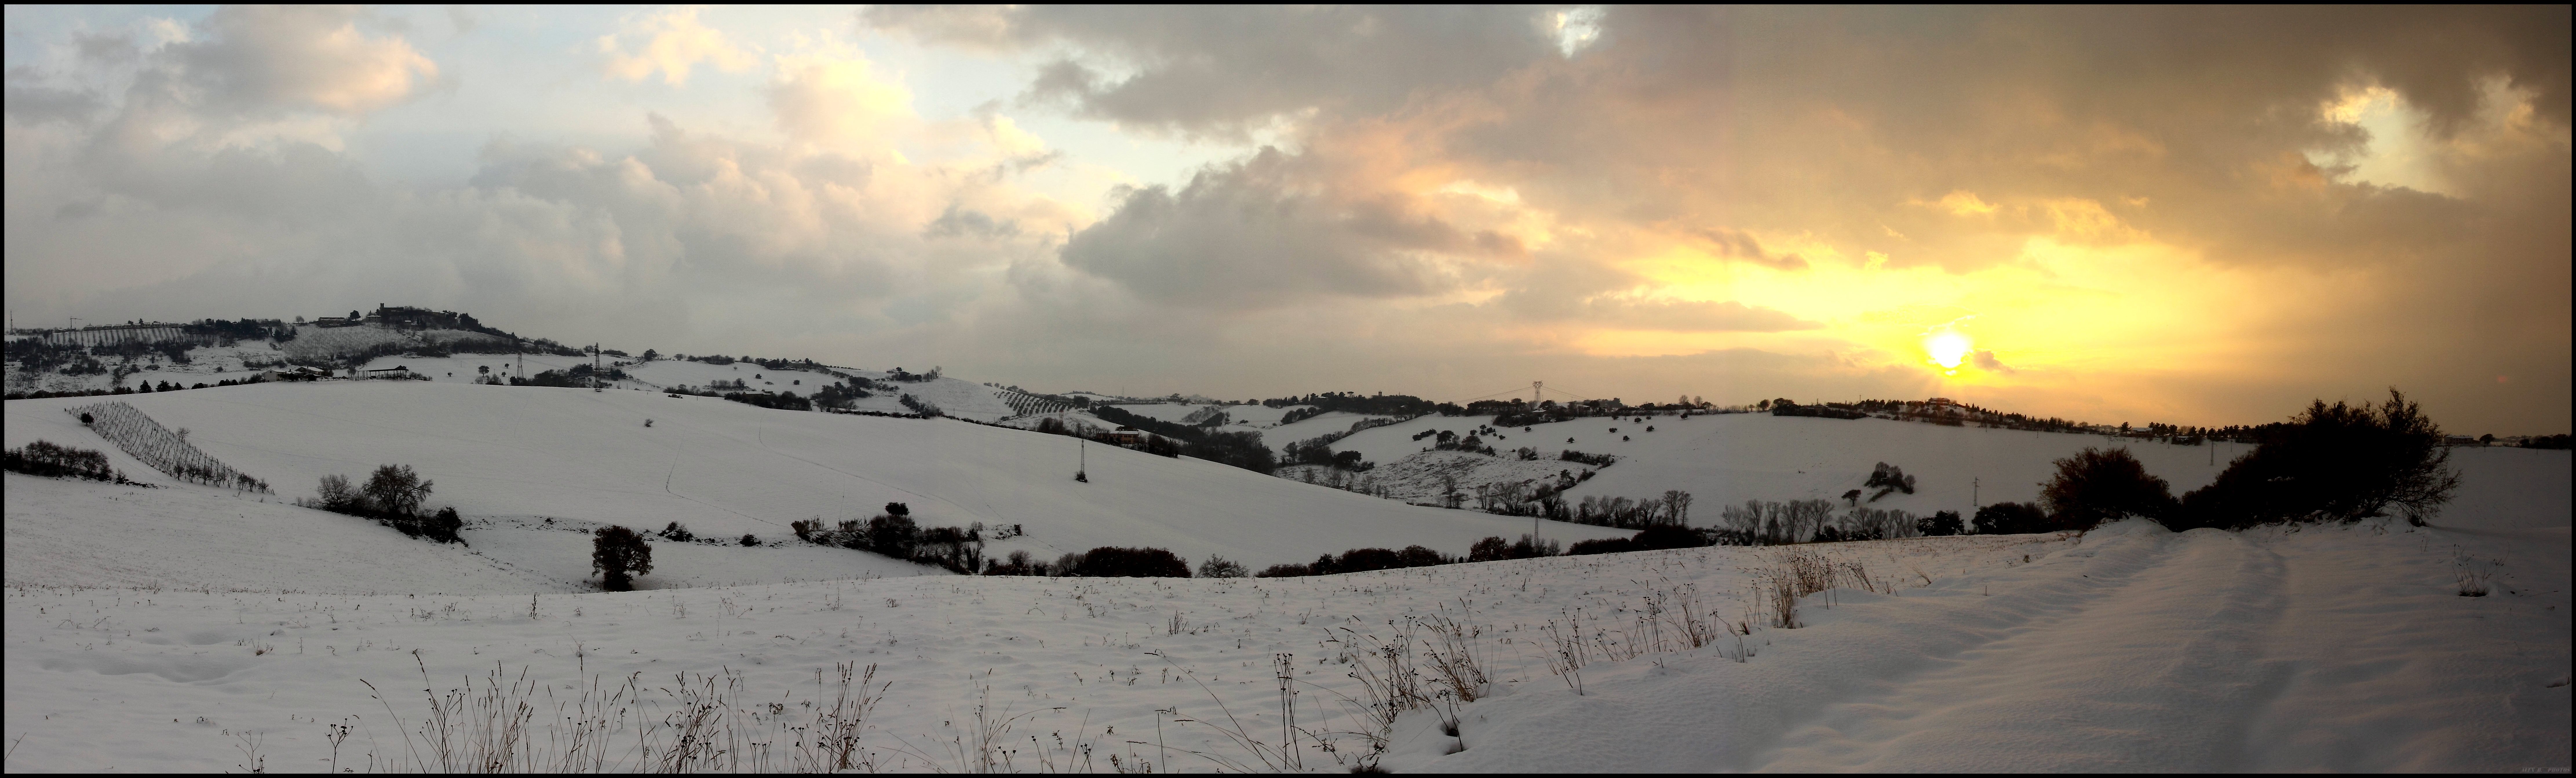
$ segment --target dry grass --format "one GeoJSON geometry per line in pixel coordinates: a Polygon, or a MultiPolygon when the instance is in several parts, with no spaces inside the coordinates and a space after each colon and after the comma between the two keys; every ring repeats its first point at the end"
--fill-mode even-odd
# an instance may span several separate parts
{"type": "MultiPolygon", "coordinates": [[[[531,680],[525,668],[514,677],[497,668],[442,693],[436,690],[418,656],[427,715],[409,723],[377,689],[375,694],[404,740],[399,755],[368,749],[368,771],[468,773],[746,772],[826,772],[875,768],[874,756],[860,745],[866,717],[887,686],[874,681],[875,666],[836,665],[837,683],[816,671],[817,697],[793,703],[749,704],[740,674],[729,670],[715,674],[681,673],[668,686],[648,687],[638,672],[613,685],[593,674],[575,696],[559,698],[552,684],[531,680]]],[[[339,740],[347,737],[345,726],[330,732],[336,763],[339,740]]]]}

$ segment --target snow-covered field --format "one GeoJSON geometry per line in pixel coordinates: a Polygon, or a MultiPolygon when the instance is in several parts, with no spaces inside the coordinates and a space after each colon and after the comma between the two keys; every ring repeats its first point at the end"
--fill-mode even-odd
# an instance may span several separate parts
{"type": "MultiPolygon", "coordinates": [[[[2362,525],[2176,534],[2136,520],[2082,534],[1929,538],[1764,549],[1712,548],[1485,563],[1297,579],[1051,579],[958,577],[835,548],[657,545],[647,592],[589,593],[583,529],[598,521],[780,539],[789,518],[860,516],[886,500],[908,500],[928,524],[1024,523],[1036,552],[1125,543],[1267,564],[1358,546],[1421,543],[1455,553],[1474,537],[1527,531],[1529,521],[1414,507],[1204,463],[1092,446],[1089,485],[1069,481],[1070,439],[943,421],[800,414],[648,392],[481,387],[437,381],[237,387],[122,398],[286,494],[254,497],[167,481],[108,448],[146,488],[6,476],[8,770],[319,770],[335,765],[331,726],[350,726],[335,755],[341,769],[437,769],[432,699],[458,692],[447,734],[469,736],[484,699],[529,701],[536,711],[512,767],[560,769],[580,698],[616,694],[584,754],[632,770],[677,742],[693,710],[726,752],[696,767],[796,768],[796,731],[835,703],[840,666],[874,667],[879,697],[857,729],[857,766],[899,770],[1348,769],[1385,743],[1381,766],[1398,771],[2105,770],[2564,771],[2570,760],[2570,460],[2566,451],[2461,449],[2462,493],[2432,528],[2362,525]],[[278,504],[326,472],[356,474],[383,461],[412,463],[473,521],[466,549],[415,541],[365,521],[278,504]],[[1400,653],[1429,679],[1444,622],[1487,676],[1472,704],[1443,697],[1381,725],[1364,681],[1400,634],[1417,641],[1400,653]],[[1800,553],[1836,565],[1840,585],[1802,598],[1788,629],[1759,588],[1800,553]],[[1295,728],[1283,729],[1279,662],[1288,668],[1295,728]],[[2489,596],[2459,597],[2462,574],[2489,576],[2489,596]]],[[[1703,514],[1723,501],[1837,495],[1884,460],[1922,478],[1908,510],[1964,507],[1974,477],[1984,502],[2030,497],[2049,460],[2101,439],[1884,422],[1726,417],[1552,424],[1493,443],[1503,449],[1545,441],[1624,457],[1577,491],[1625,495],[1693,488],[1703,514]]],[[[106,448],[49,400],[7,402],[7,445],[44,439],[106,448]]],[[[1476,421],[1433,417],[1351,437],[1382,464],[1419,449],[1406,427],[1469,430],[1476,421]]],[[[2207,481],[2209,449],[2131,445],[2179,490],[2207,481]]],[[[1620,534],[1550,522],[1544,533],[1565,540],[1620,534]]]]}
{"type": "MultiPolygon", "coordinates": [[[[409,464],[435,483],[430,505],[452,505],[488,533],[537,533],[529,543],[564,545],[571,576],[586,574],[586,552],[561,530],[515,529],[550,518],[583,529],[605,522],[652,530],[674,520],[707,537],[792,541],[792,520],[866,518],[887,502],[906,502],[923,526],[1020,525],[1027,534],[989,546],[992,555],[1023,549],[1044,558],[1105,545],[1153,545],[1198,561],[1213,553],[1254,565],[1303,561],[1357,547],[1422,545],[1460,555],[1478,538],[1528,532],[1528,522],[1499,516],[1415,507],[1270,477],[1196,459],[1171,459],[1065,438],[943,420],[899,419],[762,409],[709,397],[672,397],[652,392],[485,386],[437,381],[361,381],[257,385],[119,397],[172,429],[191,428],[194,443],[227,464],[271,482],[283,497],[310,496],[319,477],[336,473],[360,480],[380,464],[409,464]],[[1086,459],[1090,483],[1071,480],[1086,459]]],[[[40,439],[106,449],[130,477],[158,475],[102,443],[62,409],[96,402],[98,397],[9,401],[6,445],[40,439]]],[[[803,580],[828,576],[762,562],[704,581],[803,580]]],[[[1607,529],[1551,522],[1548,534],[1568,540],[1619,535],[1607,529]]],[[[689,573],[676,565],[655,575],[689,573]]],[[[855,561],[869,554],[833,552],[855,561]]]]}
{"type": "MultiPolygon", "coordinates": [[[[281,365],[287,354],[266,341],[242,341],[233,346],[203,346],[187,350],[190,362],[186,364],[172,363],[155,354],[136,357],[131,361],[132,372],[125,376],[124,385],[130,387],[140,384],[167,382],[185,386],[201,383],[212,385],[224,380],[241,380],[259,372],[265,367],[281,365]]],[[[29,371],[14,363],[5,363],[5,383],[8,391],[84,391],[113,389],[116,385],[114,374],[65,375],[57,371],[29,371]]],[[[106,358],[99,361],[111,369],[126,363],[121,358],[106,358]]]]}
{"type": "Polygon", "coordinates": [[[687,708],[676,694],[711,675],[740,687],[723,708],[739,754],[783,767],[793,740],[782,732],[831,702],[835,664],[873,665],[882,690],[860,737],[861,758],[878,769],[973,769],[985,758],[1017,770],[1134,767],[1197,770],[1278,765],[1340,771],[1384,737],[1383,766],[1399,771],[1892,770],[2551,770],[2568,762],[2568,532],[2563,517],[2548,529],[2366,527],[2176,535],[2134,520],[2085,535],[1932,538],[1816,548],[1879,582],[1804,597],[1795,630],[1770,627],[1751,574],[1789,551],[1718,548],[1491,563],[1301,579],[1173,580],[926,577],[608,594],[501,596],[310,595],[12,585],[6,603],[11,770],[243,770],[313,770],[331,764],[330,725],[351,725],[338,765],[421,768],[431,697],[519,682],[539,708],[523,767],[551,765],[570,733],[555,713],[586,687],[640,683],[607,761],[630,768],[645,760],[626,740],[676,741],[669,717],[687,708]],[[1410,711],[1381,731],[1351,663],[1435,615],[1466,625],[1488,681],[1478,702],[1410,711]],[[1648,597],[1749,632],[1682,649],[1675,615],[1640,623],[1648,597]],[[2496,595],[2457,597],[2452,577],[2461,558],[2498,572],[2496,595]],[[1283,739],[1275,661],[1292,670],[1297,730],[1283,739]],[[1568,674],[1550,672],[1555,633],[1582,643],[1584,666],[1568,674]]]}

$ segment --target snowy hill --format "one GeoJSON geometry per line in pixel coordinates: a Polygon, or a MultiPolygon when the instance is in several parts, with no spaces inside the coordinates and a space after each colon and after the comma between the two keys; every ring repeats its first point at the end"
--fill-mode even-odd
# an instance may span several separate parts
{"type": "MultiPolygon", "coordinates": [[[[1924,515],[1943,510],[1971,511],[1974,504],[2037,500],[2040,484],[2054,475],[2054,461],[2087,448],[2126,447],[2177,494],[2205,485],[2251,446],[2229,443],[2189,446],[2099,436],[1957,427],[1874,419],[1781,418],[1762,414],[1723,414],[1681,419],[1671,416],[1582,419],[1506,430],[1483,441],[1505,454],[1524,445],[1537,448],[1548,473],[1561,466],[1579,472],[1586,466],[1557,460],[1563,450],[1616,455],[1619,461],[1565,494],[1574,499],[1589,495],[1639,497],[1677,488],[1694,494],[1696,515],[1713,515],[1719,506],[1752,500],[1839,499],[1846,491],[1860,488],[1878,462],[1892,463],[1918,479],[1916,494],[1893,493],[1865,506],[1924,515]]],[[[1355,450],[1384,467],[1432,446],[1432,438],[1411,439],[1427,429],[1470,434],[1493,418],[1427,416],[1391,426],[1364,430],[1333,444],[1337,451],[1355,450]]],[[[2456,459],[2475,479],[2488,472],[2517,483],[2546,475],[2528,471],[2559,455],[2532,450],[2472,447],[2454,450],[2456,459]]],[[[2566,493],[2544,491],[2525,496],[2561,511],[2570,509],[2566,493]]],[[[2474,510],[2474,490],[2452,506],[2451,511],[2474,510]]],[[[1495,467],[1497,477],[1525,477],[1520,468],[1495,467]]]]}
{"type": "MultiPolygon", "coordinates": [[[[990,545],[991,556],[1023,549],[1044,557],[1106,545],[1159,545],[1196,561],[1214,553],[1255,565],[1306,560],[1356,547],[1421,544],[1455,554],[1483,536],[1526,533],[1527,521],[1415,507],[1287,481],[1194,459],[1169,459],[1075,440],[957,422],[766,410],[713,398],[668,396],[654,392],[482,386],[437,380],[260,385],[119,397],[171,428],[190,428],[194,443],[227,464],[270,481],[283,496],[309,495],[317,478],[336,473],[360,479],[379,464],[409,464],[436,483],[432,505],[453,505],[484,533],[521,533],[475,547],[559,579],[587,577],[586,539],[572,533],[604,522],[651,530],[677,520],[704,537],[788,540],[794,520],[864,518],[888,502],[907,502],[924,526],[1020,525],[1027,535],[990,545]],[[1091,484],[1070,480],[1082,456],[1087,456],[1091,484]]],[[[111,450],[61,410],[92,398],[9,401],[7,445],[38,439],[111,450]]],[[[785,564],[751,548],[739,572],[702,573],[671,563],[655,575],[700,582],[808,580],[833,576],[830,569],[785,564]]],[[[867,554],[818,548],[850,577],[895,574],[867,554]]],[[[1580,525],[1550,525],[1549,535],[1569,540],[1623,534],[1580,525]]],[[[155,474],[117,453],[119,466],[142,481],[155,474]]],[[[173,483],[169,495],[201,488],[173,483]]]]}
{"type": "MultiPolygon", "coordinates": [[[[367,522],[161,478],[109,447],[114,463],[157,489],[7,475],[6,673],[13,770],[203,771],[331,765],[323,724],[366,724],[336,750],[341,761],[434,770],[422,696],[503,702],[646,678],[609,725],[614,743],[674,742],[679,686],[710,690],[722,739],[785,744],[834,702],[833,667],[870,667],[881,686],[857,744],[863,765],[886,770],[1082,769],[1345,771],[1365,760],[1398,771],[1952,770],[2469,771],[2563,764],[2569,756],[2569,452],[2459,449],[2463,490],[2435,527],[2361,525],[2174,533],[2135,519],[2085,533],[1944,537],[1770,548],[1722,547],[1481,563],[1282,580],[965,578],[841,549],[656,543],[655,591],[584,594],[586,529],[597,521],[779,537],[790,518],[849,516],[904,499],[930,524],[1024,522],[1032,551],[1146,543],[1267,563],[1351,547],[1517,534],[1529,520],[1418,508],[1200,462],[1092,446],[1088,486],[1064,478],[1070,439],[954,422],[797,413],[649,392],[475,386],[441,380],[250,386],[122,397],[226,461],[298,494],[317,476],[409,462],[474,520],[467,549],[412,540],[367,522]],[[1393,652],[1415,664],[1427,704],[1377,719],[1360,672],[1393,652]],[[1433,650],[1477,658],[1476,701],[1451,707],[1433,650]],[[1771,589],[1801,563],[1832,578],[1782,614],[1771,589]],[[1277,677],[1295,681],[1298,734],[1283,743],[1277,677]]],[[[1704,502],[1836,495],[1883,459],[1922,477],[1911,511],[1959,498],[1953,479],[2030,482],[2049,460],[2100,438],[1856,421],[1727,416],[1546,425],[1493,442],[1621,454],[1582,489],[1617,495],[1692,487],[1704,502]]],[[[80,400],[9,401],[6,438],[102,446],[59,408],[80,400]]],[[[1425,428],[1466,432],[1481,420],[1432,417],[1351,437],[1374,460],[1402,459],[1425,428]]],[[[2133,444],[2155,472],[2188,489],[2192,464],[2229,451],[2133,444]]],[[[1424,476],[1549,465],[1438,452],[1424,476]]],[[[744,749],[740,769],[791,768],[781,751],[744,749]]],[[[613,770],[647,766],[646,754],[626,744],[601,755],[613,770]]],[[[468,710],[449,742],[490,742],[468,710]]],[[[532,749],[511,757],[521,770],[565,768],[532,749]]],[[[1623,534],[1550,523],[1550,537],[1623,534]]],[[[541,714],[530,737],[570,736],[541,714]]]]}

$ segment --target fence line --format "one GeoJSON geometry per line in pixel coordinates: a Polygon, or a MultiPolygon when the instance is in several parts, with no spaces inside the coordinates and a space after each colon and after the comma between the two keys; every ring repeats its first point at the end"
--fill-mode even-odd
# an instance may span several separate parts
{"type": "Polygon", "coordinates": [[[167,475],[186,481],[264,493],[271,491],[266,482],[239,471],[206,454],[185,439],[125,402],[108,402],[65,409],[70,415],[91,417],[86,423],[95,432],[129,454],[167,475]]]}

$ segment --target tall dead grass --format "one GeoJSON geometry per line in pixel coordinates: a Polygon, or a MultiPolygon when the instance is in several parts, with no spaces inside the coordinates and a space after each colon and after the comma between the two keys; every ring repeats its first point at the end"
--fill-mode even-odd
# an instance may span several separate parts
{"type": "Polygon", "coordinates": [[[532,679],[525,667],[513,677],[497,665],[481,678],[466,677],[460,686],[439,692],[416,654],[426,714],[408,721],[372,683],[365,681],[402,737],[401,752],[388,755],[371,746],[367,754],[369,771],[461,773],[760,772],[826,772],[875,769],[874,754],[861,746],[867,716],[888,686],[874,680],[876,665],[836,664],[831,679],[818,669],[815,696],[794,702],[750,703],[739,672],[676,673],[668,685],[649,685],[639,672],[614,681],[590,674],[574,695],[559,695],[553,684],[532,679]]]}

